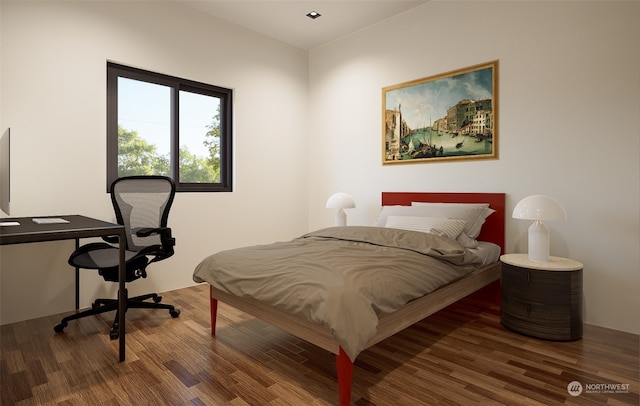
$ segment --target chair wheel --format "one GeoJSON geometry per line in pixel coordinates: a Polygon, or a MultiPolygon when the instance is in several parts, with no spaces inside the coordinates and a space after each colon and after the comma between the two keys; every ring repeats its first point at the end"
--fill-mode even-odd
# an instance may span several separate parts
{"type": "Polygon", "coordinates": [[[54,327],[54,331],[57,333],[61,333],[68,324],[67,322],[62,322],[54,327]]]}
{"type": "Polygon", "coordinates": [[[172,318],[177,318],[180,314],[180,310],[178,309],[172,309],[174,310],[170,310],[170,314],[172,318]]]}
{"type": "Polygon", "coordinates": [[[111,330],[109,334],[111,340],[114,340],[119,338],[119,330],[116,328],[115,328],[111,330]]]}
{"type": "Polygon", "coordinates": [[[153,301],[156,303],[160,303],[162,299],[162,296],[155,296],[154,298],[153,296],[153,301]]]}

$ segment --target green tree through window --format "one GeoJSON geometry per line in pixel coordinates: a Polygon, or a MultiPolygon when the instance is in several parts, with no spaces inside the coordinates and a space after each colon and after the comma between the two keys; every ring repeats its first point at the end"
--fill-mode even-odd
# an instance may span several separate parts
{"type": "Polygon", "coordinates": [[[118,176],[145,175],[162,175],[166,176],[170,175],[169,159],[168,156],[157,154],[157,147],[148,143],[146,140],[139,137],[137,131],[127,130],[118,125],[118,176]]]}

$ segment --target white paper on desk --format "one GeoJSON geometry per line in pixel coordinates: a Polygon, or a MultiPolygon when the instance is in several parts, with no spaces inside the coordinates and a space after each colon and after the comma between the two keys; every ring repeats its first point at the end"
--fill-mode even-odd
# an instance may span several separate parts
{"type": "Polygon", "coordinates": [[[9,221],[7,222],[0,222],[0,226],[16,226],[20,225],[20,223],[15,221],[9,221]]]}
{"type": "Polygon", "coordinates": [[[38,224],[62,224],[69,223],[69,221],[62,218],[33,218],[32,221],[38,224]]]}

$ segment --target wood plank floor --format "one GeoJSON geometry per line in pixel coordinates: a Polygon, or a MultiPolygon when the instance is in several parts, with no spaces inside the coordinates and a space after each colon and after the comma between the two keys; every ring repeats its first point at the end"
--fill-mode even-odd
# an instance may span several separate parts
{"type": "MultiPolygon", "coordinates": [[[[165,302],[177,305],[183,312],[178,319],[171,319],[167,311],[131,309],[127,315],[127,358],[125,363],[117,363],[118,342],[109,340],[108,333],[112,315],[93,317],[70,323],[63,334],[53,333],[53,327],[63,315],[59,315],[1,326],[0,380],[1,405],[336,405],[338,399],[334,356],[221,303],[219,309],[217,337],[210,336],[207,284],[163,293],[165,302]]],[[[498,306],[465,299],[360,354],[355,366],[352,399],[354,405],[555,405],[639,405],[639,336],[587,325],[583,339],[573,342],[550,342],[525,337],[506,330],[500,324],[498,306]],[[580,383],[583,392],[577,396],[569,395],[568,386],[573,380],[580,383]]]]}

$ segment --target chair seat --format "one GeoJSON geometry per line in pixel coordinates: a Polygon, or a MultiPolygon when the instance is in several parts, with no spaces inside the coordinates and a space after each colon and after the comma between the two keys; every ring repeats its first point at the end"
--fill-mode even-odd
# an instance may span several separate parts
{"type": "MultiPolygon", "coordinates": [[[[69,259],[69,264],[75,267],[87,269],[98,269],[99,273],[105,280],[116,282],[119,280],[119,249],[108,244],[104,243],[92,243],[82,247],[73,254],[69,259]]],[[[137,252],[131,251],[125,251],[126,273],[126,281],[131,282],[146,274],[143,270],[149,262],[147,257],[143,255],[136,258],[137,252]]]]}
{"type": "MultiPolygon", "coordinates": [[[[119,250],[118,248],[105,243],[94,243],[83,246],[81,250],[76,251],[76,254],[69,258],[69,264],[75,267],[87,269],[97,269],[117,267],[119,266],[119,250]]],[[[135,251],[125,251],[125,262],[127,262],[137,254],[135,251]]]]}

